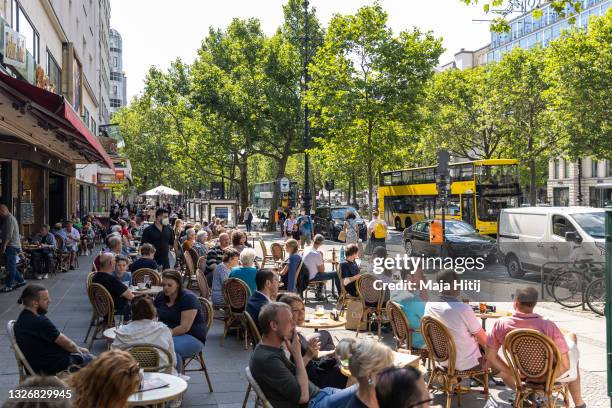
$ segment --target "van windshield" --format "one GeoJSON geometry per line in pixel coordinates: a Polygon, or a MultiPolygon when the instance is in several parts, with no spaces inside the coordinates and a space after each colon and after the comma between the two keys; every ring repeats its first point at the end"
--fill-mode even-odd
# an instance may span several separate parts
{"type": "Polygon", "coordinates": [[[592,237],[597,239],[605,237],[604,228],[604,212],[596,212],[592,213],[586,213],[576,214],[570,215],[586,233],[592,237]]]}

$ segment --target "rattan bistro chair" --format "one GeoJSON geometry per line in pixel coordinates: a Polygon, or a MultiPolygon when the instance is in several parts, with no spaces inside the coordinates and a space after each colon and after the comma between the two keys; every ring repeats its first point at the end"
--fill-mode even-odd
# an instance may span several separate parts
{"type": "Polygon", "coordinates": [[[96,283],[92,283],[87,290],[90,301],[94,311],[94,320],[93,318],[94,329],[89,346],[90,351],[95,340],[103,340],[103,337],[97,337],[98,334],[103,332],[114,325],[114,315],[115,309],[113,300],[109,292],[101,285],[96,283]]]}
{"type": "MultiPolygon", "coordinates": [[[[253,318],[247,310],[244,313],[246,324],[247,322],[247,327],[249,331],[252,343],[253,351],[257,345],[261,340],[261,336],[258,328],[253,318]]],[[[243,404],[243,408],[245,408],[252,388],[250,382],[248,385],[243,404]]]]}
{"type": "Polygon", "coordinates": [[[428,351],[424,348],[414,348],[412,342],[412,335],[420,330],[411,328],[408,319],[400,305],[397,303],[392,301],[388,301],[386,307],[386,315],[390,321],[396,343],[396,350],[403,349],[410,351],[413,355],[420,355],[423,365],[427,359],[428,351]]]}
{"type": "Polygon", "coordinates": [[[363,314],[362,312],[361,322],[358,326],[356,332],[356,336],[358,336],[360,331],[360,325],[366,321],[368,330],[371,331],[371,323],[376,321],[378,326],[377,330],[379,339],[381,338],[381,326],[386,320],[384,313],[383,305],[385,290],[377,290],[375,287],[375,283],[379,278],[373,274],[363,274],[356,282],[356,286],[359,298],[362,304],[363,314]]]}
{"type": "Polygon", "coordinates": [[[145,281],[145,277],[147,274],[150,278],[152,286],[161,286],[161,276],[158,271],[148,268],[141,268],[132,273],[132,278],[133,284],[136,285],[145,281]]]}
{"type": "Polygon", "coordinates": [[[196,272],[196,275],[197,285],[201,296],[209,300],[211,299],[211,290],[209,286],[206,278],[203,272],[198,269],[196,272]]]}
{"type": "Polygon", "coordinates": [[[248,336],[245,325],[244,314],[250,293],[248,286],[241,280],[236,278],[228,278],[223,283],[222,289],[225,302],[227,306],[225,309],[224,322],[224,333],[221,342],[222,346],[225,338],[232,325],[238,324],[238,332],[243,331],[245,335],[245,349],[248,349],[248,336]]]}
{"type": "Polygon", "coordinates": [[[336,271],[340,284],[339,292],[339,296],[337,301],[337,305],[336,307],[340,314],[343,315],[347,305],[349,301],[355,301],[359,300],[359,297],[355,297],[348,293],[344,284],[340,266],[336,271]]]}
{"type": "MultiPolygon", "coordinates": [[[[213,389],[209,374],[206,366],[204,356],[202,350],[196,354],[192,356],[188,357],[183,360],[183,372],[188,372],[201,371],[204,373],[210,392],[213,392],[213,389]],[[201,367],[194,369],[189,369],[187,368],[192,361],[197,361],[201,367]]],[[[203,318],[207,325],[207,332],[209,332],[212,325],[213,319],[213,313],[212,304],[209,300],[202,297],[199,297],[198,299],[200,303],[200,308],[203,318]]]]}
{"type": "Polygon", "coordinates": [[[563,397],[566,407],[569,408],[568,388],[567,383],[555,383],[555,376],[561,355],[556,345],[550,338],[535,330],[529,329],[515,329],[506,335],[503,347],[504,356],[509,365],[516,383],[516,394],[514,407],[522,407],[525,400],[535,394],[543,394],[545,398],[545,407],[554,408],[559,397],[563,397]]]}
{"type": "Polygon", "coordinates": [[[154,344],[143,343],[139,344],[135,344],[124,347],[122,349],[130,353],[139,364],[142,369],[146,372],[161,372],[171,374],[173,369],[172,363],[173,359],[171,353],[167,350],[154,344]],[[160,353],[166,356],[168,363],[160,365],[160,353]]]}
{"type": "Polygon", "coordinates": [[[7,332],[9,339],[10,345],[14,352],[17,364],[19,377],[19,383],[23,382],[27,378],[31,376],[36,374],[28,362],[25,356],[19,347],[16,341],[14,330],[15,320],[10,320],[7,324],[7,332]]]}
{"type": "Polygon", "coordinates": [[[439,320],[430,316],[424,316],[421,322],[421,331],[427,345],[430,360],[433,366],[431,374],[428,381],[428,388],[432,388],[433,382],[437,379],[440,384],[439,390],[447,393],[447,400],[446,407],[450,408],[452,403],[452,397],[456,392],[459,406],[461,403],[461,394],[458,389],[462,380],[468,378],[482,377],[482,382],[484,385],[484,393],[487,400],[489,395],[488,385],[489,381],[489,369],[466,370],[460,371],[455,369],[455,365],[457,352],[454,339],[445,325],[439,320]],[[447,366],[441,364],[446,362],[447,366]]]}
{"type": "MultiPolygon", "coordinates": [[[[256,395],[256,400],[255,405],[256,407],[261,406],[264,408],[273,408],[272,404],[268,400],[258,384],[252,375],[249,367],[245,367],[245,372],[249,386],[255,391],[256,395]]],[[[242,407],[245,408],[246,406],[246,399],[242,407]]],[[[248,393],[247,396],[248,398],[248,393]]]]}

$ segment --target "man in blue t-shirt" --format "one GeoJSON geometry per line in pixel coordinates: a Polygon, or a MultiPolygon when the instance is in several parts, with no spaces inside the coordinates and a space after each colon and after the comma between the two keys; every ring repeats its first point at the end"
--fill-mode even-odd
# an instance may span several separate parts
{"type": "Polygon", "coordinates": [[[311,243],[313,232],[313,228],[312,219],[310,215],[306,214],[306,210],[303,208],[301,212],[302,216],[298,217],[297,222],[299,226],[300,234],[300,247],[303,249],[306,243],[310,247],[311,243]]]}
{"type": "Polygon", "coordinates": [[[23,353],[26,359],[36,374],[47,375],[54,375],[75,366],[82,367],[91,361],[93,357],[86,348],[79,347],[70,339],[59,331],[56,327],[46,316],[50,300],[48,291],[43,285],[31,284],[25,287],[18,301],[23,306],[23,310],[20,314],[14,326],[14,333],[17,344],[23,353]]]}

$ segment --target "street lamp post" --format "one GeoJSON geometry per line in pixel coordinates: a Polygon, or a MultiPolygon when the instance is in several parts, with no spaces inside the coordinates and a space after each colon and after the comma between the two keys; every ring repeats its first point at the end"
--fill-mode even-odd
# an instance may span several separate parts
{"type": "MultiPolygon", "coordinates": [[[[308,104],[304,100],[304,130],[303,145],[305,150],[304,155],[304,183],[303,206],[307,214],[310,214],[311,206],[310,181],[309,179],[310,167],[308,150],[310,143],[309,109],[308,104]]],[[[304,50],[303,73],[303,79],[304,83],[303,88],[304,93],[302,98],[304,98],[309,88],[309,74],[308,70],[309,54],[309,35],[308,12],[308,8],[309,4],[308,0],[303,0],[304,14],[304,50]]]]}

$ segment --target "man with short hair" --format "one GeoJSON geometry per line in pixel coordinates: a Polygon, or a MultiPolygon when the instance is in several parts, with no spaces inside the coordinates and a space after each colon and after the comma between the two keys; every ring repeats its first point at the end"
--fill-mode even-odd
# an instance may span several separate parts
{"type": "Polygon", "coordinates": [[[197,232],[195,241],[193,244],[192,249],[194,249],[198,255],[198,257],[206,256],[207,255],[209,250],[207,244],[206,246],[206,242],[208,238],[208,234],[205,230],[201,230],[197,232]]]}
{"type": "Polygon", "coordinates": [[[155,213],[155,222],[144,230],[141,240],[141,244],[150,243],[156,248],[155,257],[155,261],[166,269],[170,268],[169,254],[170,248],[174,243],[174,233],[172,229],[169,225],[169,211],[163,208],[159,208],[155,213]]]}
{"type": "Polygon", "coordinates": [[[350,295],[354,297],[358,296],[355,282],[359,279],[360,273],[359,265],[357,265],[356,260],[358,256],[359,250],[358,246],[355,244],[351,244],[346,247],[345,256],[345,260],[341,261],[339,265],[342,279],[346,292],[350,295]]]}
{"type": "MultiPolygon", "coordinates": [[[[315,282],[332,280],[334,284],[332,287],[332,292],[334,291],[333,287],[335,286],[336,290],[339,290],[340,284],[337,273],[333,271],[329,272],[325,272],[324,262],[322,253],[320,249],[325,240],[324,236],[317,234],[314,238],[312,247],[307,248],[304,253],[303,260],[303,265],[309,273],[309,282],[315,282]]],[[[317,292],[317,299],[322,301],[322,295],[317,292]]]]}
{"type": "Polygon", "coordinates": [[[302,356],[300,338],[295,332],[295,324],[293,320],[290,307],[286,303],[270,302],[263,307],[259,315],[259,324],[261,328],[262,340],[256,347],[250,359],[249,368],[254,378],[271,404],[276,408],[293,408],[308,404],[308,408],[344,407],[356,392],[356,388],[352,387],[342,390],[328,387],[321,390],[309,381],[302,356]],[[282,348],[283,344],[292,357],[294,362],[289,361],[282,348]]]}
{"type": "Polygon", "coordinates": [[[128,254],[124,246],[123,245],[122,238],[119,236],[113,236],[108,239],[108,245],[110,252],[117,256],[118,255],[123,255],[127,256],[128,254]]]}
{"type": "Polygon", "coordinates": [[[247,207],[244,213],[243,217],[247,233],[251,232],[253,216],[253,214],[250,209],[250,208],[247,207]]]}
{"type": "Polygon", "coordinates": [[[279,283],[277,275],[272,270],[262,269],[257,272],[255,277],[257,289],[250,297],[247,304],[246,309],[249,314],[259,328],[259,320],[258,320],[261,308],[271,301],[275,301],[278,294],[278,289],[279,283]]]}
{"type": "Polygon", "coordinates": [[[66,220],[62,225],[63,228],[57,233],[63,240],[63,244],[64,246],[63,251],[69,253],[69,269],[74,271],[74,266],[76,261],[77,253],[80,242],[80,234],[78,230],[73,227],[73,223],[69,220],[66,220]]]}
{"type": "Polygon", "coordinates": [[[130,289],[123,284],[113,273],[115,270],[115,255],[111,253],[106,252],[99,255],[100,268],[93,276],[92,282],[102,285],[110,294],[113,300],[115,311],[115,315],[120,315],[129,316],[128,303],[134,296],[130,289]]]}
{"type": "Polygon", "coordinates": [[[225,249],[230,246],[231,241],[228,233],[221,233],[218,240],[218,244],[209,250],[207,256],[205,276],[206,276],[209,286],[212,287],[213,273],[217,265],[222,262],[224,248],[225,249]]]}
{"type": "Polygon", "coordinates": [[[517,289],[514,301],[514,312],[512,316],[503,317],[495,321],[487,337],[487,361],[496,369],[500,370],[500,376],[508,387],[515,388],[515,381],[509,366],[500,357],[498,353],[504,342],[506,335],[514,329],[533,329],[550,338],[557,346],[562,356],[555,373],[556,382],[568,383],[569,390],[576,408],[582,408],[586,407],[581,394],[581,385],[579,371],[579,355],[577,347],[577,339],[575,333],[569,333],[564,336],[555,323],[533,312],[538,300],[538,291],[532,287],[525,288],[517,289]]]}
{"type": "Polygon", "coordinates": [[[483,359],[479,346],[486,347],[486,334],[482,328],[479,321],[470,305],[464,303],[459,300],[460,290],[455,288],[454,283],[460,279],[456,273],[452,270],[443,270],[437,275],[437,280],[444,284],[449,284],[451,289],[441,291],[439,298],[426,303],[425,308],[424,315],[435,317],[443,323],[449,330],[455,342],[457,353],[455,365],[456,370],[469,370],[482,368],[483,359]]]}
{"type": "Polygon", "coordinates": [[[145,268],[156,270],[158,269],[158,264],[155,262],[154,257],[156,251],[154,246],[147,243],[140,246],[139,250],[141,256],[133,262],[130,266],[130,271],[133,272],[137,271],[138,269],[145,268]]]}
{"type": "Polygon", "coordinates": [[[46,224],[42,224],[40,228],[40,232],[33,237],[32,244],[38,246],[38,248],[31,251],[31,258],[33,271],[37,279],[47,279],[49,271],[53,266],[53,261],[55,256],[56,242],[55,237],[49,231],[49,226],[46,224]]]}
{"type": "Polygon", "coordinates": [[[48,291],[43,285],[31,284],[24,288],[18,302],[23,305],[23,309],[14,325],[14,331],[17,344],[23,353],[26,359],[36,374],[45,375],[53,375],[66,370],[73,366],[83,367],[93,359],[88,350],[77,346],[71,339],[59,332],[55,325],[46,317],[50,300],[48,291]]]}
{"type": "Polygon", "coordinates": [[[0,246],[0,255],[4,255],[6,272],[7,272],[6,286],[0,290],[2,293],[10,292],[14,289],[25,285],[26,283],[22,275],[17,269],[17,261],[18,255],[21,250],[21,243],[19,231],[19,225],[16,219],[10,212],[8,208],[5,204],[0,204],[0,218],[4,221],[2,229],[2,234],[0,246]]]}
{"type": "Polygon", "coordinates": [[[306,213],[306,209],[302,208],[300,217],[298,217],[297,222],[299,227],[300,235],[300,248],[304,249],[304,245],[311,245],[311,241],[313,232],[313,225],[311,215],[306,213]]]}

